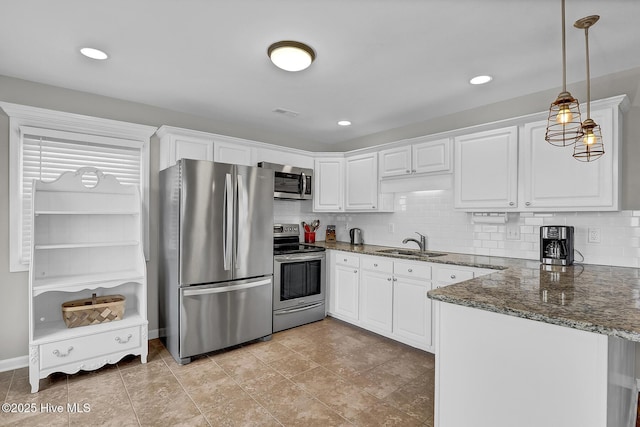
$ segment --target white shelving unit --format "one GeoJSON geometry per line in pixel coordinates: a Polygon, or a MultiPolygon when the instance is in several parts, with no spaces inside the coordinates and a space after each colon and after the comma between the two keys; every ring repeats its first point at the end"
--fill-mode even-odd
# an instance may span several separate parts
{"type": "Polygon", "coordinates": [[[135,186],[120,184],[117,179],[94,168],[86,167],[74,172],[66,172],[53,182],[34,181],[33,193],[31,261],[29,279],[29,306],[30,338],[29,373],[32,392],[38,392],[40,379],[54,372],[76,373],[80,370],[94,370],[110,363],[115,363],[127,354],[140,355],[142,363],[146,363],[148,351],[146,269],[143,248],[140,190],[135,186]],[[67,328],[62,318],[61,303],[90,297],[94,293],[104,295],[120,294],[126,297],[124,319],[95,325],[67,328]]]}

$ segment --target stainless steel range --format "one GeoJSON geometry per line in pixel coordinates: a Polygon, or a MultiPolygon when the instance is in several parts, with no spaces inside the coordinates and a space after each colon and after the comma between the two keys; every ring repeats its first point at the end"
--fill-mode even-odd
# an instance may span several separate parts
{"type": "Polygon", "coordinates": [[[325,249],[300,243],[299,240],[300,232],[298,224],[274,224],[274,284],[273,307],[273,332],[279,331],[323,319],[326,315],[325,306],[326,285],[325,274],[325,249]]]}

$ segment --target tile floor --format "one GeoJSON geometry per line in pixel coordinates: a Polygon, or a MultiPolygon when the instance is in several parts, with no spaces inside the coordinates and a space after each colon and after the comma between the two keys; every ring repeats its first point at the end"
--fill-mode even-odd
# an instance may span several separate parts
{"type": "Polygon", "coordinates": [[[36,412],[17,414],[0,412],[0,425],[49,426],[83,426],[94,425],[133,426],[361,426],[433,426],[434,356],[403,345],[331,318],[274,334],[271,341],[252,343],[230,350],[211,353],[181,367],[176,363],[158,339],[150,341],[148,364],[140,364],[139,357],[131,357],[96,371],[72,375],[54,374],[40,381],[40,392],[31,395],[27,368],[0,373],[0,395],[5,403],[26,404],[36,408],[36,412]],[[67,403],[76,404],[87,412],[67,410],[67,403]],[[50,412],[58,405],[65,407],[62,413],[50,412]]]}

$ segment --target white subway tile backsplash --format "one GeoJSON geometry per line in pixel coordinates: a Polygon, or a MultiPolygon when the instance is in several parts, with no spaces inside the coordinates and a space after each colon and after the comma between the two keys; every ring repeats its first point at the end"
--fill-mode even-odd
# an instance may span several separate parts
{"type": "MultiPolygon", "coordinates": [[[[398,247],[410,247],[401,243],[405,237],[415,237],[416,230],[428,236],[427,245],[430,250],[521,258],[535,261],[539,259],[539,230],[541,225],[573,225],[576,229],[575,239],[576,247],[585,257],[584,263],[624,266],[636,268],[640,266],[640,211],[602,212],[575,212],[539,213],[525,212],[509,217],[509,224],[517,224],[520,228],[520,240],[506,240],[506,226],[493,224],[475,224],[471,222],[472,214],[454,210],[452,189],[439,193],[404,193],[396,195],[395,213],[313,213],[311,201],[274,201],[274,222],[285,222],[298,223],[318,218],[322,222],[315,239],[324,240],[326,224],[335,224],[338,240],[349,241],[348,228],[358,227],[363,230],[365,243],[398,247]],[[599,244],[587,243],[588,228],[600,228],[602,240],[599,244]],[[389,233],[389,222],[394,224],[395,232],[389,233]]],[[[580,256],[576,254],[576,261],[581,260],[580,256]]]]}

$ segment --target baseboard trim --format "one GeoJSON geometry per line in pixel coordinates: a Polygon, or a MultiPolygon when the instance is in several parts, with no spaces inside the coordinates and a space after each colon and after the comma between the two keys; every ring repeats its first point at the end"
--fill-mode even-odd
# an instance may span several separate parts
{"type": "MultiPolygon", "coordinates": [[[[13,358],[0,360],[0,372],[2,372],[28,367],[28,355],[13,358]]],[[[161,334],[161,329],[156,329],[148,331],[148,340],[160,338],[161,334]]]]}
{"type": "Polygon", "coordinates": [[[22,368],[28,366],[28,357],[26,354],[25,356],[21,356],[9,359],[0,360],[0,372],[3,372],[22,368]]]}

